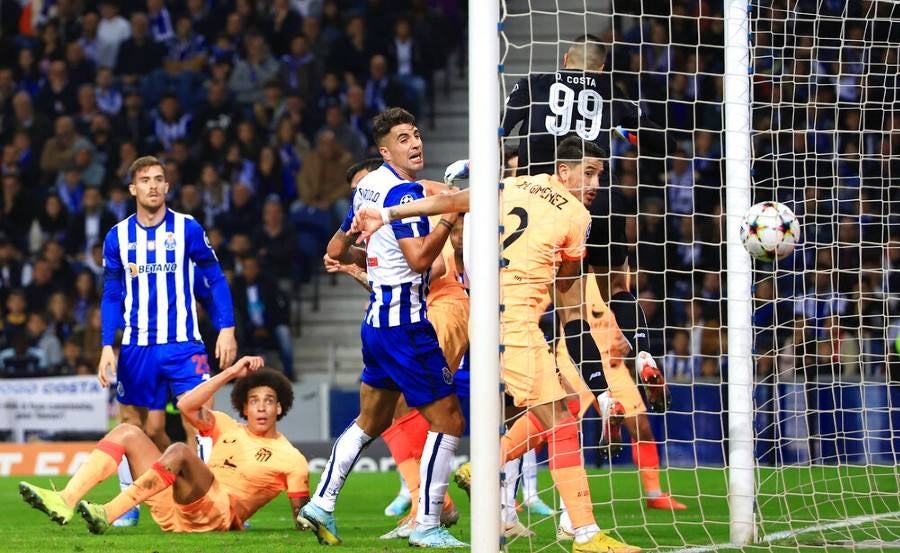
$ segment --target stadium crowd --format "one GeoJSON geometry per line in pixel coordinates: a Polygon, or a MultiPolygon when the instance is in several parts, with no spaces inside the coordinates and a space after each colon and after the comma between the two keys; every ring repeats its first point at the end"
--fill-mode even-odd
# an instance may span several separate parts
{"type": "Polygon", "coordinates": [[[289,292],[317,271],[324,245],[349,205],[345,170],[372,152],[371,116],[388,106],[401,105],[434,125],[434,74],[460,45],[463,3],[455,0],[275,0],[266,3],[249,0],[58,0],[40,3],[0,0],[0,269],[0,376],[94,374],[100,350],[99,292],[102,288],[102,241],[108,229],[133,211],[126,170],[139,155],[154,155],[165,161],[171,207],[194,216],[206,228],[232,286],[242,350],[279,350],[284,372],[293,379],[289,292]]]}
{"type": "MultiPolygon", "coordinates": [[[[290,304],[284,291],[310,278],[325,243],[348,204],[345,169],[372,151],[371,115],[398,104],[433,123],[436,72],[459,47],[465,2],[450,0],[275,0],[271,2],[198,0],[54,1],[35,14],[16,0],[2,0],[0,18],[0,206],[0,366],[10,373],[91,373],[99,350],[100,237],[131,210],[126,174],[129,163],[142,154],[155,154],[165,159],[173,207],[202,221],[234,286],[242,347],[278,349],[291,376],[290,304]]],[[[758,12],[753,40],[753,94],[754,202],[773,198],[788,204],[803,221],[803,246],[776,270],[757,266],[755,312],[758,377],[835,374],[879,379],[897,365],[890,320],[900,320],[900,272],[898,168],[896,28],[866,21],[867,10],[892,8],[865,2],[796,2],[797,19],[784,22],[782,0],[758,12]],[[827,33],[811,21],[829,15],[827,33]]],[[[628,142],[614,142],[612,169],[630,206],[627,225],[636,290],[653,331],[651,338],[669,353],[664,364],[670,380],[720,379],[726,369],[727,333],[724,268],[723,59],[724,24],[718,4],[677,0],[663,4],[615,2],[614,26],[602,38],[613,45],[607,66],[620,86],[671,136],[678,148],[665,159],[642,156],[628,142]]]]}

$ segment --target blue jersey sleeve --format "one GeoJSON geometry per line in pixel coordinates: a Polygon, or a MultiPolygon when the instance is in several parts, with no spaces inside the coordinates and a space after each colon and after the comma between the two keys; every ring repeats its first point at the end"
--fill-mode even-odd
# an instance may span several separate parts
{"type": "Polygon", "coordinates": [[[207,236],[200,225],[193,219],[186,219],[185,230],[188,257],[195,263],[210,292],[212,302],[216,308],[210,311],[214,326],[218,329],[234,327],[233,303],[227,281],[207,236]]]}
{"type": "MultiPolygon", "coordinates": [[[[424,236],[429,233],[429,222],[426,216],[415,216],[396,221],[392,221],[391,227],[397,240],[408,238],[424,236]]],[[[389,191],[384,201],[384,207],[390,207],[411,202],[424,197],[423,189],[420,184],[407,182],[396,185],[389,191]]]]}
{"type": "Polygon", "coordinates": [[[351,204],[343,221],[339,229],[345,233],[349,232],[355,213],[351,198],[351,204]]]}
{"type": "Polygon", "coordinates": [[[123,298],[125,276],[121,259],[117,231],[115,227],[108,232],[104,241],[103,252],[104,280],[101,301],[101,337],[103,346],[113,345],[116,332],[124,323],[123,315],[124,311],[123,298]]]}

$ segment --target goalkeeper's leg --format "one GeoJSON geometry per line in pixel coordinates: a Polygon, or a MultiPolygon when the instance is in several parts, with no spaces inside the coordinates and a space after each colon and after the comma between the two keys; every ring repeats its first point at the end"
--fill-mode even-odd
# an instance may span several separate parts
{"type": "Polygon", "coordinates": [[[644,494],[647,498],[647,508],[666,510],[685,510],[686,506],[661,490],[659,471],[659,457],[657,445],[646,413],[640,413],[635,416],[627,417],[624,423],[632,437],[632,458],[638,469],[644,494]]]}

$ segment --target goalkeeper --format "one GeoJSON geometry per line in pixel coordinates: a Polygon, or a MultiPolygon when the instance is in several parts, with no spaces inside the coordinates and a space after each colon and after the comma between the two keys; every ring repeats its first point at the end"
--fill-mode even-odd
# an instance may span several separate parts
{"type": "MultiPolygon", "coordinates": [[[[638,134],[627,129],[640,129],[641,149],[652,155],[665,156],[667,144],[664,130],[643,115],[637,103],[627,100],[624,91],[617,86],[615,99],[610,75],[603,72],[608,51],[596,36],[584,35],[576,39],[563,58],[563,69],[555,73],[532,74],[517,83],[507,100],[503,121],[503,132],[507,137],[520,122],[520,134],[528,133],[519,143],[519,174],[553,173],[555,161],[555,146],[558,141],[573,133],[608,150],[611,131],[631,144],[638,144],[638,134]]],[[[670,402],[661,372],[653,359],[663,353],[651,350],[645,315],[628,285],[629,266],[625,241],[625,200],[619,192],[609,171],[602,171],[599,191],[590,206],[592,223],[587,242],[587,261],[590,271],[596,275],[596,286],[585,286],[586,302],[603,304],[604,298],[635,353],[635,371],[644,385],[647,402],[657,411],[664,411],[670,402]]],[[[661,491],[658,476],[659,458],[644,402],[627,370],[619,362],[607,375],[585,365],[600,365],[597,347],[581,338],[590,335],[590,322],[576,316],[563,321],[569,354],[595,392],[602,392],[608,387],[611,398],[625,407],[625,424],[633,438],[633,458],[639,469],[649,508],[682,509],[686,507],[661,491]]],[[[613,402],[609,409],[620,409],[613,402]]]]}

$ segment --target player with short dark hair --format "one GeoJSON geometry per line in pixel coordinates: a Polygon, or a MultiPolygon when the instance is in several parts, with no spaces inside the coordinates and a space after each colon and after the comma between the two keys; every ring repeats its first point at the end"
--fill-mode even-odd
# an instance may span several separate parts
{"type": "MultiPolygon", "coordinates": [[[[199,329],[196,300],[207,295],[212,303],[213,324],[219,331],[215,353],[222,367],[234,361],[237,347],[234,335],[234,320],[231,295],[222,269],[201,225],[189,215],[176,212],[165,206],[169,186],[163,164],[156,157],[144,156],[135,160],[129,168],[129,190],[136,201],[136,212],[114,226],[106,235],[103,246],[104,282],[101,303],[102,349],[97,371],[101,386],[109,385],[108,370],[117,376],[116,393],[122,422],[129,422],[145,430],[162,450],[170,443],[164,427],[165,415],[163,410],[171,397],[177,398],[209,377],[207,354],[199,329]],[[113,346],[118,328],[124,328],[118,360],[113,346]]],[[[124,489],[136,475],[125,462],[120,469],[120,482],[124,489]]],[[[138,521],[136,510],[120,520],[120,525],[133,525],[138,521]]]]}
{"type": "Polygon", "coordinates": [[[178,403],[179,410],[203,434],[212,437],[215,445],[208,465],[191,448],[182,443],[173,444],[162,454],[150,438],[134,425],[121,423],[104,437],[61,491],[49,490],[20,481],[19,490],[25,501],[61,525],[67,524],[77,511],[85,520],[91,533],[106,533],[113,521],[140,503],[146,503],[163,532],[200,532],[240,530],[251,516],[283,491],[287,492],[294,517],[309,499],[307,459],[276,429],[276,423],[292,408],[293,386],[281,372],[263,368],[262,357],[244,357],[218,375],[183,395],[178,403]],[[131,486],[102,506],[81,499],[95,486],[113,474],[122,457],[127,457],[133,470],[140,475],[131,486]],[[232,393],[232,403],[246,422],[239,423],[224,413],[207,410],[204,406],[224,385],[236,380],[232,393]]]}
{"type": "MultiPolygon", "coordinates": [[[[513,398],[516,406],[528,408],[528,413],[514,422],[501,440],[501,463],[516,458],[547,441],[553,482],[571,513],[576,531],[573,553],[592,553],[596,552],[633,553],[640,549],[620,542],[600,530],[596,523],[578,435],[579,418],[594,398],[579,374],[560,373],[537,321],[550,301],[550,284],[555,281],[557,292],[565,292],[580,277],[590,216],[583,202],[596,190],[602,168],[604,151],[599,146],[571,136],[559,145],[559,160],[554,174],[512,177],[504,180],[502,201],[503,261],[500,275],[504,307],[501,311],[501,371],[506,390],[513,398]],[[565,400],[574,394],[579,397],[579,410],[571,413],[565,400]]],[[[363,239],[395,220],[424,215],[469,211],[469,192],[454,193],[375,209],[358,210],[352,230],[361,230],[363,239]]],[[[471,475],[469,466],[465,465],[457,472],[456,483],[468,490],[471,475]]]]}
{"type": "MultiPolygon", "coordinates": [[[[310,502],[296,519],[302,527],[314,531],[321,544],[340,544],[333,513],[338,495],[361,450],[390,426],[397,401],[401,393],[409,407],[417,409],[430,424],[421,463],[420,479],[423,483],[415,526],[408,539],[410,545],[421,547],[466,547],[464,543],[453,537],[440,523],[452,460],[465,424],[453,384],[453,373],[449,368],[433,327],[426,317],[425,301],[430,268],[441,251],[458,216],[454,213],[446,215],[432,228],[427,218],[415,217],[394,223],[371,237],[366,244],[366,263],[371,294],[370,304],[361,329],[364,365],[360,387],[360,415],[336,440],[324,474],[310,502]]],[[[424,197],[422,184],[416,182],[416,175],[425,166],[422,140],[413,115],[400,108],[390,108],[373,119],[373,134],[384,161],[383,165],[359,180],[351,209],[354,213],[364,208],[397,206],[424,197]]]]}

